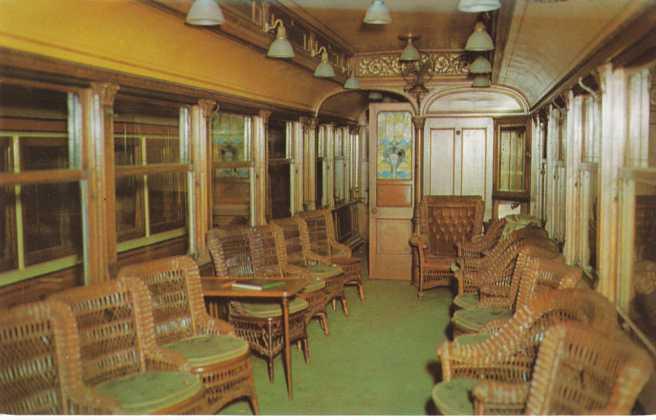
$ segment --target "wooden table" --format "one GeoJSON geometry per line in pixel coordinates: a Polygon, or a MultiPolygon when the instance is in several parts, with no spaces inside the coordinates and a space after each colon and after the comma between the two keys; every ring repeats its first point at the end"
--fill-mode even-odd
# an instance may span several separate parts
{"type": "Polygon", "coordinates": [[[293,394],[291,368],[291,354],[289,324],[289,300],[310,283],[308,279],[271,278],[272,281],[279,280],[284,281],[284,285],[274,289],[260,290],[253,290],[235,289],[231,286],[238,279],[231,279],[223,277],[212,277],[206,276],[201,278],[202,284],[203,294],[209,297],[232,298],[280,299],[281,303],[283,316],[284,354],[284,363],[286,380],[289,400],[293,398],[293,394]]]}

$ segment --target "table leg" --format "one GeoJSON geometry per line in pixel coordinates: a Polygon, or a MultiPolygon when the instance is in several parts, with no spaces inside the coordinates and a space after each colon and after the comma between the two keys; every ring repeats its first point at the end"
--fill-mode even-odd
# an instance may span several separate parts
{"type": "Polygon", "coordinates": [[[291,349],[290,342],[289,319],[289,311],[288,300],[285,296],[282,301],[283,321],[284,343],[284,358],[286,381],[287,382],[288,398],[291,400],[293,397],[292,381],[291,364],[291,349]]]}

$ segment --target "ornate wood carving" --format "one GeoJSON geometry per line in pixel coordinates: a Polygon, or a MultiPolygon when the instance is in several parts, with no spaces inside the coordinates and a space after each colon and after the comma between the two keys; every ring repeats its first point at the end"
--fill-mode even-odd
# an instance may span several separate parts
{"type": "MultiPolygon", "coordinates": [[[[394,52],[380,54],[356,56],[356,63],[355,67],[357,76],[363,78],[372,77],[401,78],[401,67],[398,60],[400,52],[394,52]]],[[[432,72],[437,76],[466,76],[468,73],[468,63],[464,52],[444,51],[435,51],[431,52],[427,52],[427,56],[432,60],[433,64],[432,72]]]]}

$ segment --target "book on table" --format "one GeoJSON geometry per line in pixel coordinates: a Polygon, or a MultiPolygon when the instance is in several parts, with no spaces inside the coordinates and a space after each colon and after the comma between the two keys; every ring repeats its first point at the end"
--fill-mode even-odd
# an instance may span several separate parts
{"type": "Polygon", "coordinates": [[[235,281],[232,285],[232,288],[238,289],[253,290],[265,290],[274,289],[284,285],[285,283],[284,281],[271,279],[261,278],[256,279],[244,279],[235,281]]]}

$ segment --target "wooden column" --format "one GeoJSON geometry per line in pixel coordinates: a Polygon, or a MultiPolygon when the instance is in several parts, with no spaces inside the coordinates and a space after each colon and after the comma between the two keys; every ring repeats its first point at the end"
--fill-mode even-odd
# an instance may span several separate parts
{"type": "Polygon", "coordinates": [[[267,223],[267,190],[268,168],[268,153],[267,140],[268,136],[267,131],[268,123],[271,113],[270,111],[260,111],[257,115],[253,117],[254,128],[253,133],[253,155],[255,163],[255,175],[256,179],[255,184],[255,216],[254,225],[263,225],[267,223]]]}
{"type": "Polygon", "coordinates": [[[316,206],[316,137],[317,119],[313,118],[301,117],[299,120],[303,126],[303,152],[304,156],[303,173],[304,177],[303,188],[303,208],[309,210],[314,210],[316,206]]]}
{"type": "Polygon", "coordinates": [[[597,257],[599,268],[599,279],[597,290],[613,302],[617,301],[617,285],[620,280],[618,274],[618,265],[620,250],[617,244],[620,238],[618,194],[619,194],[620,170],[624,161],[624,148],[627,136],[627,125],[626,76],[623,69],[613,69],[612,64],[606,64],[599,67],[602,94],[601,113],[602,128],[598,180],[599,191],[597,257]]]}
{"type": "Polygon", "coordinates": [[[414,202],[413,225],[413,232],[418,233],[419,229],[419,205],[423,197],[423,166],[424,144],[424,130],[426,118],[422,116],[413,116],[412,121],[415,131],[415,149],[414,154],[415,158],[414,171],[414,202]]]}
{"type": "Polygon", "coordinates": [[[116,93],[119,89],[118,85],[111,83],[92,83],[91,88],[87,90],[83,96],[85,115],[85,128],[89,141],[86,149],[86,165],[84,169],[88,171],[88,229],[86,241],[88,242],[88,277],[84,282],[88,284],[109,279],[115,277],[118,271],[117,256],[116,195],[113,122],[114,118],[113,108],[116,93]]]}
{"type": "Polygon", "coordinates": [[[206,246],[206,233],[212,226],[212,181],[213,177],[211,141],[211,120],[213,112],[217,109],[216,102],[211,100],[201,100],[191,108],[191,153],[193,177],[193,199],[196,204],[194,215],[194,232],[189,233],[195,237],[196,250],[194,250],[196,259],[199,265],[210,261],[206,246]]]}
{"type": "Polygon", "coordinates": [[[304,198],[304,185],[306,177],[304,175],[304,168],[305,164],[304,159],[304,150],[305,130],[303,122],[299,120],[291,123],[292,131],[292,136],[291,140],[292,152],[291,156],[292,160],[291,170],[293,171],[293,194],[291,204],[291,216],[303,210],[304,198]]]}
{"type": "Polygon", "coordinates": [[[566,178],[566,198],[565,207],[566,217],[564,254],[567,264],[574,264],[578,262],[578,227],[580,223],[579,216],[579,167],[581,159],[582,139],[582,96],[574,96],[573,90],[568,93],[567,128],[566,178]]]}

